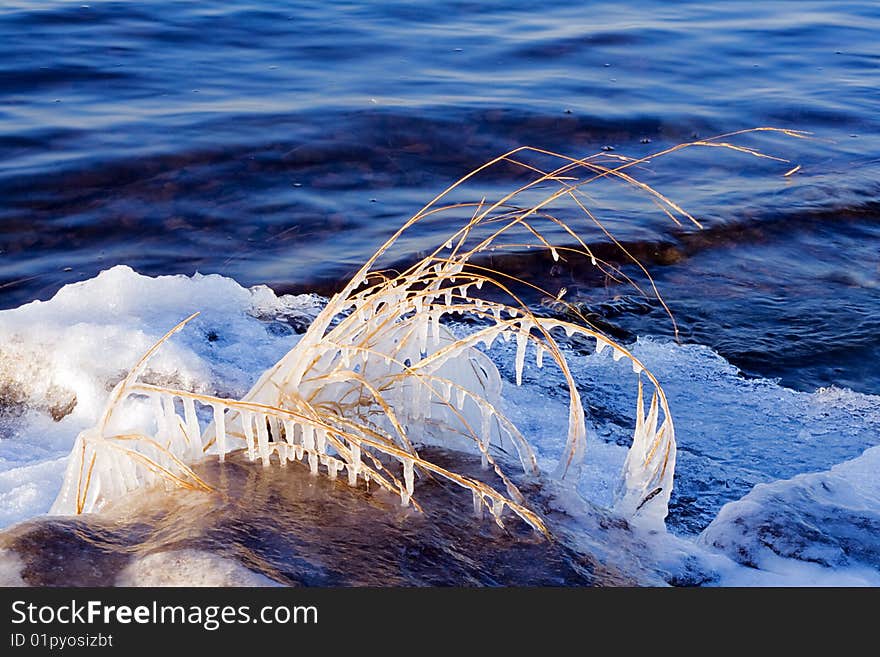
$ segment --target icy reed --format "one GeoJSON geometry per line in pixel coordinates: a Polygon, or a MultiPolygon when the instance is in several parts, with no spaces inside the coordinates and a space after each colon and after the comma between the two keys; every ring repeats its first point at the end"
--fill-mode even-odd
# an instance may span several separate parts
{"type": "Polygon", "coordinates": [[[569,407],[567,442],[553,476],[562,481],[576,481],[584,456],[588,430],[581,396],[560,343],[561,335],[591,338],[597,351],[611,348],[614,358],[630,360],[638,390],[632,443],[616,486],[614,511],[642,525],[662,529],[672,488],[676,451],[674,424],[666,396],[656,378],[628,350],[597,329],[564,300],[564,290],[549,292],[534,284],[479,263],[481,253],[545,249],[554,261],[578,255],[615,281],[627,283],[666,306],[646,269],[616,239],[590,208],[584,187],[600,183],[621,184],[641,195],[676,224],[700,222],[666,196],[633,177],[638,165],[685,148],[712,147],[778,160],[733,140],[747,133],[770,132],[800,137],[796,131],[761,128],[686,143],[637,159],[604,152],[577,159],[531,147],[520,147],[488,162],[447,188],[398,229],[325,306],[298,343],[260,378],[242,399],[227,399],[140,382],[151,356],[198,313],[182,321],[157,342],[113,389],[97,425],[79,433],[52,514],[94,513],[130,491],[149,486],[211,490],[190,466],[209,455],[220,458],[238,449],[265,467],[303,461],[313,474],[335,479],[343,473],[350,486],[380,487],[421,512],[414,487],[417,478],[440,477],[470,491],[476,515],[488,512],[501,527],[506,514],[520,518],[537,532],[550,535],[544,521],[529,505],[507,472],[512,465],[504,456],[511,446],[527,479],[540,474],[530,442],[503,413],[501,374],[485,352],[496,340],[513,341],[515,380],[520,385],[526,357],[559,368],[566,382],[569,407]],[[395,245],[400,249],[414,224],[430,221],[451,225],[448,240],[402,272],[379,268],[379,262],[395,245]],[[493,486],[422,459],[416,446],[435,445],[479,452],[493,486]],[[601,231],[647,279],[648,290],[590,250],[574,220],[601,231]],[[465,187],[502,168],[509,176],[511,167],[526,180],[519,188],[494,200],[459,200],[465,187]],[[568,314],[539,317],[521,299],[516,290],[528,289],[553,298],[568,314]]]}

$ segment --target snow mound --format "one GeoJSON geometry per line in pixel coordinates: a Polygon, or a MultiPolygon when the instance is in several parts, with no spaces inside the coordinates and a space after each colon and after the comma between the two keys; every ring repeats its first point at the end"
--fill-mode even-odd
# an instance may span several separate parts
{"type": "Polygon", "coordinates": [[[261,574],[249,570],[236,561],[211,553],[190,549],[154,553],[135,559],[118,574],[115,586],[128,587],[260,587],[279,586],[279,584],[261,574]]]}
{"type": "Polygon", "coordinates": [[[299,337],[296,328],[312,320],[324,302],[318,295],[278,296],[264,285],[246,289],[233,280],[217,275],[147,277],[125,266],[116,266],[89,280],[65,286],[50,301],[36,301],[11,310],[0,311],[0,503],[0,527],[46,512],[58,491],[66,459],[79,432],[96,422],[111,389],[151,345],[180,320],[198,310],[201,314],[181,334],[150,361],[144,380],[197,392],[226,396],[243,395],[263,369],[289,350],[299,337]]]}
{"type": "Polygon", "coordinates": [[[859,457],[834,466],[830,470],[799,475],[787,480],[758,485],[742,499],[725,505],[716,518],[698,538],[702,544],[723,552],[735,561],[753,568],[768,570],[794,567],[780,560],[795,560],[838,572],[842,569],[872,569],[880,581],[880,479],[876,476],[880,468],[880,446],[868,449],[859,457]]]}

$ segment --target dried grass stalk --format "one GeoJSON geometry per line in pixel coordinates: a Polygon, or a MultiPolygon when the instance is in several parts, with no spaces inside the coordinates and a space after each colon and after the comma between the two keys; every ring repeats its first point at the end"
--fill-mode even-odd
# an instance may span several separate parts
{"type": "MultiPolygon", "coordinates": [[[[581,397],[559,339],[562,334],[594,338],[597,352],[610,347],[615,359],[629,359],[637,378],[638,396],[633,442],[620,477],[615,506],[624,515],[661,528],[672,488],[676,449],[674,424],[666,396],[658,381],[634,355],[594,327],[572,306],[567,307],[575,321],[537,316],[513,290],[527,286],[566,305],[562,296],[478,263],[479,254],[535,248],[548,250],[554,261],[577,253],[615,279],[637,284],[593,254],[571,216],[571,209],[615,243],[616,239],[589,208],[584,187],[599,182],[619,183],[640,193],[677,224],[700,222],[661,193],[634,178],[632,171],[649,160],[690,147],[719,147],[762,158],[770,156],[729,141],[745,132],[772,131],[798,137],[802,133],[764,128],[678,145],[647,158],[633,159],[602,153],[579,159],[524,146],[490,161],[444,190],[385,242],[338,294],[334,295],[295,347],[264,373],[243,399],[225,399],[141,383],[138,379],[150,356],[191,318],[187,318],[163,337],[113,390],[99,425],[81,433],[72,452],[64,486],[51,511],[58,513],[96,512],[108,501],[145,485],[204,490],[210,488],[188,467],[207,453],[223,456],[240,448],[264,466],[299,461],[333,479],[345,471],[349,485],[379,486],[420,511],[414,495],[416,477],[437,476],[471,491],[475,513],[487,510],[500,526],[507,511],[545,535],[549,532],[543,520],[528,505],[496,456],[498,446],[512,444],[525,475],[538,475],[537,459],[527,440],[503,413],[502,379],[493,362],[478,346],[490,347],[497,338],[515,343],[514,370],[518,385],[529,351],[540,368],[549,359],[563,374],[569,397],[568,440],[555,474],[560,479],[573,476],[584,457],[587,434],[581,397]],[[461,216],[464,211],[470,219],[453,221],[447,241],[401,272],[381,270],[378,262],[417,223],[461,216]],[[500,485],[491,486],[420,458],[418,444],[472,445],[500,485]],[[519,169],[527,179],[519,188],[493,201],[464,202],[453,199],[465,184],[501,165],[519,169]],[[152,429],[143,435],[113,430],[114,422],[134,398],[152,399],[152,429]],[[477,319],[463,335],[449,329],[448,319],[477,319]],[[196,405],[212,408],[210,423],[201,426],[196,405]],[[643,381],[653,388],[647,413],[644,408],[643,381]]],[[[624,254],[646,275],[653,296],[668,310],[646,269],[618,243],[624,254]]]]}

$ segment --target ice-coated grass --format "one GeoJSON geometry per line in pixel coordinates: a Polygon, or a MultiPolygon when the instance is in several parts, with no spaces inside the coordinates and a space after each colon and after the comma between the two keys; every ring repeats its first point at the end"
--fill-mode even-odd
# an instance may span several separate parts
{"type": "MultiPolygon", "coordinates": [[[[294,347],[260,376],[248,393],[236,399],[141,380],[150,361],[197,313],[179,323],[153,345],[113,389],[98,423],[79,433],[53,513],[82,513],[100,510],[105,504],[139,487],[153,485],[208,490],[208,486],[189,466],[209,453],[221,457],[240,448],[265,467],[300,462],[333,480],[344,473],[350,485],[377,486],[399,497],[402,504],[422,510],[414,494],[417,477],[441,477],[470,491],[477,515],[487,511],[500,526],[507,510],[539,532],[549,534],[544,521],[529,505],[507,472],[511,462],[498,454],[514,454],[527,478],[540,475],[530,442],[503,411],[502,381],[494,362],[483,352],[499,339],[515,344],[513,368],[518,385],[527,358],[562,373],[568,397],[567,438],[554,473],[558,479],[577,478],[588,438],[581,395],[559,336],[579,335],[593,340],[598,353],[609,348],[614,358],[630,361],[636,395],[631,445],[618,478],[613,505],[620,514],[648,527],[662,527],[672,487],[676,448],[672,414],[661,384],[640,360],[569,307],[577,322],[537,316],[516,292],[528,287],[565,305],[564,290],[550,291],[481,264],[481,253],[543,248],[553,260],[578,255],[617,281],[627,282],[666,306],[646,269],[619,243],[589,208],[587,185],[619,184],[637,192],[675,223],[700,222],[670,199],[633,177],[638,165],[689,147],[723,148],[762,158],[768,156],[731,140],[751,130],[683,144],[638,160],[604,152],[579,159],[525,146],[498,157],[451,185],[397,230],[327,304],[294,347]],[[380,262],[414,224],[442,219],[450,224],[448,238],[428,255],[402,271],[383,269],[380,262]],[[431,443],[471,449],[481,455],[487,471],[486,481],[467,477],[419,457],[418,446],[431,443]],[[612,241],[642,270],[649,284],[647,291],[610,264],[597,258],[583,237],[582,220],[612,241]],[[498,199],[459,200],[466,186],[500,166],[517,168],[526,182],[498,199]],[[455,335],[446,325],[450,319],[470,318],[470,331],[455,335]]],[[[761,128],[795,137],[801,133],[761,128]]]]}

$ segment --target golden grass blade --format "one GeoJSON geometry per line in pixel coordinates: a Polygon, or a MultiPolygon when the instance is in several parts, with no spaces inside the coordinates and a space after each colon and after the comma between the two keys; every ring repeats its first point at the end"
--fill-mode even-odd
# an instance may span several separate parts
{"type": "Polygon", "coordinates": [[[226,399],[138,382],[151,356],[198,313],[180,322],[149,349],[111,393],[98,425],[80,434],[56,508],[81,514],[101,507],[103,494],[134,485],[166,484],[200,490],[209,488],[190,467],[196,458],[241,449],[267,467],[273,462],[306,461],[312,472],[333,478],[346,469],[350,484],[373,483],[421,511],[413,496],[416,473],[445,479],[472,492],[475,512],[487,507],[500,526],[506,508],[538,532],[549,536],[547,525],[532,509],[505,469],[502,440],[513,442],[526,476],[539,475],[534,449],[502,410],[504,381],[486,352],[496,339],[514,340],[514,380],[521,382],[527,349],[534,350],[538,368],[546,355],[561,374],[569,395],[568,435],[555,476],[577,475],[586,447],[587,432],[582,399],[560,334],[595,338],[597,353],[609,347],[615,360],[628,359],[638,387],[633,438],[619,482],[614,508],[625,516],[662,526],[672,485],[676,451],[673,420],[666,395],[656,377],[629,351],[592,325],[578,308],[564,299],[565,289],[551,293],[535,283],[476,261],[484,254],[538,248],[557,261],[577,254],[614,281],[660,303],[678,334],[674,317],[648,270],[591,209],[587,186],[609,182],[632,191],[680,228],[686,220],[700,229],[700,221],[669,197],[635,177],[646,164],[689,148],[710,148],[781,163],[788,161],[737,142],[743,135],[765,133],[805,139],[807,132],[763,127],[682,143],[637,159],[603,152],[576,158],[529,145],[512,149],[470,172],[438,194],[388,238],[322,310],[296,345],[265,372],[242,399],[226,399]],[[451,440],[452,434],[473,444],[506,492],[423,459],[415,448],[432,440],[451,440]],[[416,223],[428,221],[453,221],[447,238],[425,257],[399,270],[379,267],[379,262],[416,223]],[[525,173],[527,180],[495,199],[480,194],[478,202],[453,198],[482,174],[503,163],[525,173]],[[152,425],[141,433],[110,433],[111,418],[144,397],[152,399],[152,425]],[[569,216],[571,211],[621,253],[624,265],[600,259],[569,216]],[[538,316],[513,288],[541,294],[578,321],[538,316]],[[210,408],[213,417],[202,430],[194,403],[210,408]],[[456,335],[445,323],[456,316],[477,322],[460,326],[456,335]],[[653,389],[647,414],[644,407],[643,377],[653,389]],[[185,418],[179,416],[174,399],[183,400],[185,418]],[[622,270],[627,262],[635,266],[634,278],[622,270]],[[123,470],[135,463],[137,471],[113,472],[114,463],[123,470]]]}

